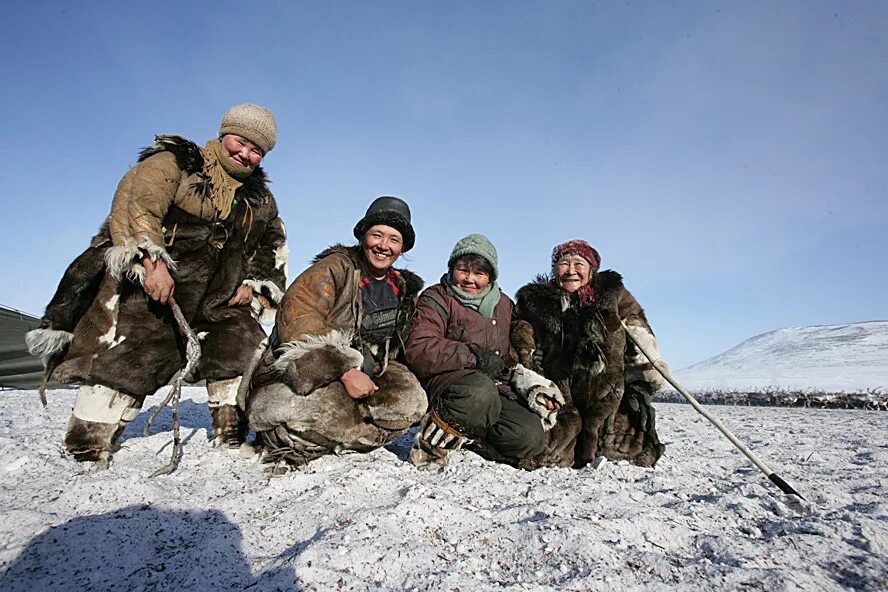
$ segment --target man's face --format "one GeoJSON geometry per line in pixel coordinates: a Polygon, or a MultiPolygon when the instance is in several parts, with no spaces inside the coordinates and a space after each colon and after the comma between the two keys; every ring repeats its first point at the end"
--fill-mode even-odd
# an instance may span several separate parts
{"type": "Polygon", "coordinates": [[[367,232],[363,241],[363,254],[372,274],[376,277],[382,277],[395,262],[402,252],[403,246],[402,234],[394,228],[384,225],[373,225],[367,232]]]}
{"type": "Polygon", "coordinates": [[[252,142],[240,136],[232,134],[227,134],[221,138],[221,142],[225,155],[232,161],[241,166],[252,169],[258,166],[264,156],[262,150],[252,142]]]}

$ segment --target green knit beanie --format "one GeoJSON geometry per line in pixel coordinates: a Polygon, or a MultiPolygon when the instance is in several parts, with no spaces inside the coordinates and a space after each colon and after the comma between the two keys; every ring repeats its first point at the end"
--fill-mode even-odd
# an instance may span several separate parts
{"type": "Polygon", "coordinates": [[[495,281],[498,276],[498,258],[496,249],[492,243],[484,236],[480,234],[470,234],[457,242],[452,251],[448,260],[448,268],[452,268],[453,263],[459,258],[466,255],[477,255],[483,257],[490,265],[493,271],[491,281],[495,281]]]}

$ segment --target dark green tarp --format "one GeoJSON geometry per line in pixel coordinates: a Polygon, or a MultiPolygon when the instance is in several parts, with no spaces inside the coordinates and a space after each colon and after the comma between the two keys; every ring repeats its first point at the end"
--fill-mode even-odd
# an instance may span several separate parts
{"type": "Polygon", "coordinates": [[[40,319],[13,309],[0,306],[0,387],[7,387],[28,389],[37,388],[42,380],[43,367],[40,359],[30,355],[25,344],[24,337],[27,332],[39,326],[40,319]]]}

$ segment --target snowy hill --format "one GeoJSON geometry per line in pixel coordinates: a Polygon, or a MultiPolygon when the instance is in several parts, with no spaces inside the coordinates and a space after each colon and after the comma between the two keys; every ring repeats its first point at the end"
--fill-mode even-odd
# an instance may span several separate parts
{"type": "Polygon", "coordinates": [[[780,329],[758,335],[717,356],[675,372],[674,377],[689,391],[760,389],[793,389],[856,392],[879,388],[888,392],[888,321],[873,321],[860,323],[780,329]]]}

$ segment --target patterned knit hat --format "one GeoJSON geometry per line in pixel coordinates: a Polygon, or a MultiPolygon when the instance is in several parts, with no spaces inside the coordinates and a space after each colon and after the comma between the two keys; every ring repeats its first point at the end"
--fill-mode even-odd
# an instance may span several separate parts
{"type": "Polygon", "coordinates": [[[457,242],[452,251],[448,260],[448,268],[451,269],[455,261],[461,257],[467,255],[478,255],[485,259],[490,265],[493,272],[491,278],[492,282],[496,280],[498,276],[498,257],[496,249],[492,243],[484,236],[480,234],[470,234],[457,242]]]}
{"type": "Polygon", "coordinates": [[[600,267],[600,256],[596,249],[592,247],[589,243],[581,239],[572,239],[556,246],[552,251],[551,264],[554,272],[557,262],[566,255],[577,255],[585,259],[589,262],[592,271],[597,272],[600,267]]]}
{"type": "Polygon", "coordinates": [[[411,223],[411,214],[408,204],[399,198],[390,196],[382,196],[375,199],[368,208],[363,218],[357,222],[353,230],[354,237],[362,241],[367,231],[374,225],[385,225],[396,229],[401,233],[403,241],[403,248],[402,252],[406,252],[413,248],[415,241],[415,233],[411,223]]]}
{"type": "Polygon", "coordinates": [[[252,104],[245,103],[231,107],[223,116],[219,132],[219,137],[229,134],[238,135],[252,142],[266,154],[274,148],[277,138],[277,129],[273,113],[268,109],[252,104]]]}

